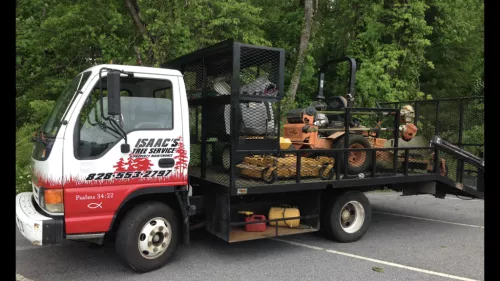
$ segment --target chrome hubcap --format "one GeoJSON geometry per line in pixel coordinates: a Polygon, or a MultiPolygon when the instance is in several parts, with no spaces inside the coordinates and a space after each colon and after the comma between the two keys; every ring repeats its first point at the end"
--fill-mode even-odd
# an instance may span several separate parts
{"type": "Polygon", "coordinates": [[[154,259],[160,256],[165,252],[169,245],[171,240],[171,227],[169,223],[166,219],[160,217],[156,217],[148,221],[143,227],[139,235],[138,240],[138,247],[141,254],[144,258],[150,259],[154,259]]]}
{"type": "Polygon", "coordinates": [[[355,201],[350,201],[344,205],[341,211],[340,218],[340,224],[344,231],[348,233],[354,233],[358,231],[362,226],[364,222],[365,216],[365,211],[363,207],[359,202],[355,201]]]}

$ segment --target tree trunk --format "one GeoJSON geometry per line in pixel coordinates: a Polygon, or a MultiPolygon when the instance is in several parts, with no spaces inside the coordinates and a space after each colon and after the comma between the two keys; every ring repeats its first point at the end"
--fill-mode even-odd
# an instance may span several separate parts
{"type": "Polygon", "coordinates": [[[296,64],[292,76],[290,85],[286,96],[287,96],[286,106],[291,106],[295,100],[296,93],[299,85],[304,65],[304,62],[307,55],[307,49],[310,37],[312,24],[313,20],[313,0],[304,0],[304,25],[301,33],[299,49],[296,64]]]}
{"type": "MultiPolygon", "coordinates": [[[[143,37],[149,39],[152,46],[155,41],[153,37],[149,34],[146,25],[141,18],[140,14],[140,10],[136,0],[125,0],[125,3],[128,9],[134,23],[143,37]]],[[[144,60],[140,60],[143,65],[149,66],[154,64],[154,52],[152,48],[153,47],[149,47],[147,51],[147,58],[144,60]]],[[[136,50],[137,53],[137,47],[136,50]]],[[[137,56],[140,57],[140,55],[137,56]]]]}

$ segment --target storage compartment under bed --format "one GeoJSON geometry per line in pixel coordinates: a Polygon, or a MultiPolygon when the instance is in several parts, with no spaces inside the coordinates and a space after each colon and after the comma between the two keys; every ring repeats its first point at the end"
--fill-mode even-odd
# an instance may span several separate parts
{"type": "Polygon", "coordinates": [[[298,192],[280,193],[240,196],[235,196],[231,197],[230,208],[230,218],[229,237],[228,242],[237,242],[265,238],[305,233],[318,231],[320,226],[319,214],[320,212],[320,191],[310,191],[304,192],[300,191],[298,192]],[[269,210],[273,207],[279,208],[273,212],[273,219],[279,219],[287,225],[293,227],[281,226],[275,222],[271,225],[267,222],[265,231],[261,232],[250,232],[245,230],[245,215],[238,212],[243,211],[250,211],[257,215],[264,215],[269,221],[269,210]],[[290,218],[295,218],[297,208],[300,213],[300,224],[297,225],[298,221],[290,218]]]}

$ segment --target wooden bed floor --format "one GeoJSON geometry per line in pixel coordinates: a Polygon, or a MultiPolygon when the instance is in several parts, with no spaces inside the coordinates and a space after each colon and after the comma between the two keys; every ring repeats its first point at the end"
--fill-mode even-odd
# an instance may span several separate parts
{"type": "MultiPolygon", "coordinates": [[[[268,225],[265,232],[249,232],[245,231],[243,227],[232,227],[229,237],[229,243],[251,240],[266,238],[276,237],[276,227],[268,225]]],[[[318,229],[311,227],[307,225],[302,224],[298,226],[300,227],[294,228],[282,227],[278,227],[278,236],[284,236],[289,235],[306,233],[311,232],[318,231],[318,229]]]]}

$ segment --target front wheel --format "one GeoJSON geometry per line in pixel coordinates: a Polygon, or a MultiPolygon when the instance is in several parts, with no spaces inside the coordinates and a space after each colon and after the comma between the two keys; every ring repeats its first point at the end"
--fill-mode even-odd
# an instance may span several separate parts
{"type": "Polygon", "coordinates": [[[179,237],[179,230],[178,219],[175,211],[165,204],[158,202],[149,202],[137,206],[127,213],[125,217],[121,222],[117,232],[115,244],[116,251],[122,263],[129,267],[135,271],[140,273],[147,272],[163,267],[168,261],[175,251],[179,237]]]}
{"type": "Polygon", "coordinates": [[[324,213],[324,226],[326,234],[330,239],[344,243],[358,241],[366,232],[371,222],[371,206],[367,197],[363,193],[355,191],[356,192],[347,192],[337,197],[331,198],[324,213]]]}

